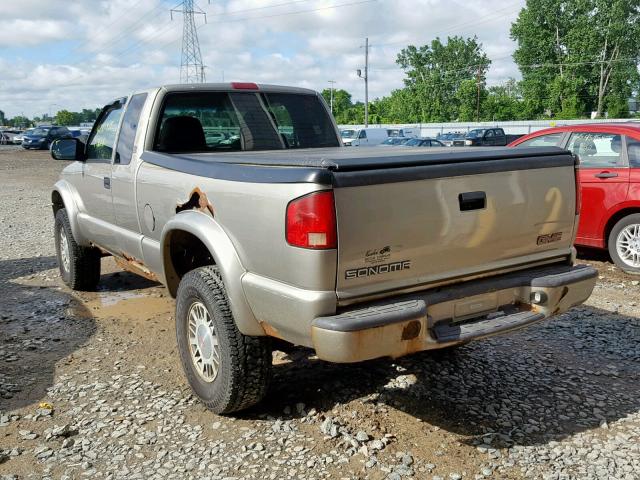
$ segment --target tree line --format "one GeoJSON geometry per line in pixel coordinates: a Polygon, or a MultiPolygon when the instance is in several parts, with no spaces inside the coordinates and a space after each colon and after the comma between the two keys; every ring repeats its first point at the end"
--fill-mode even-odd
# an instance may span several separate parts
{"type": "Polygon", "coordinates": [[[4,125],[17,128],[27,128],[32,127],[38,124],[48,123],[66,126],[77,126],[83,123],[90,123],[95,121],[102,108],[95,109],[83,109],[79,112],[75,112],[64,109],[59,111],[53,116],[45,114],[31,118],[20,115],[9,119],[5,119],[4,125]]]}
{"type": "MultiPolygon", "coordinates": [[[[522,81],[511,79],[499,86],[487,86],[486,77],[491,61],[476,38],[448,37],[445,41],[437,37],[429,44],[418,47],[411,45],[401,50],[395,62],[405,71],[404,87],[393,91],[390,95],[376,99],[369,104],[369,123],[417,123],[459,121],[495,121],[554,118],[561,119],[590,117],[593,111],[596,117],[626,118],[630,115],[628,101],[640,88],[638,68],[640,53],[640,0],[529,0],[511,27],[511,38],[518,44],[513,56],[522,76],[522,81]]],[[[364,104],[352,101],[350,92],[340,89],[333,92],[334,115],[339,124],[363,124],[364,104]]],[[[328,88],[321,93],[329,103],[331,93],[328,88]]]]}

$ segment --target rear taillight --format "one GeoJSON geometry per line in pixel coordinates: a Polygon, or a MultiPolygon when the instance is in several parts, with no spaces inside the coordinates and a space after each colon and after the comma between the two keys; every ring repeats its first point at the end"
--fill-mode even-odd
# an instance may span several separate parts
{"type": "Polygon", "coordinates": [[[323,191],[310,194],[293,200],[288,204],[286,214],[286,241],[293,246],[311,249],[333,249],[337,247],[336,218],[333,191],[323,191]]]}
{"type": "Polygon", "coordinates": [[[580,170],[579,166],[580,162],[579,158],[576,154],[575,159],[575,172],[576,194],[576,206],[575,204],[576,211],[576,215],[580,213],[581,207],[581,191],[580,170]]]}

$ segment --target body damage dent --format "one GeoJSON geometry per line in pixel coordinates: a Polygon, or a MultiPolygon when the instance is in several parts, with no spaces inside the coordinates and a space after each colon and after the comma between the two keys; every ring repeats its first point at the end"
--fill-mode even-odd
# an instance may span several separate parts
{"type": "Polygon", "coordinates": [[[188,199],[184,202],[176,204],[176,213],[188,210],[198,210],[204,213],[208,213],[214,218],[214,212],[213,205],[209,201],[206,194],[198,187],[195,187],[191,192],[188,199]]]}

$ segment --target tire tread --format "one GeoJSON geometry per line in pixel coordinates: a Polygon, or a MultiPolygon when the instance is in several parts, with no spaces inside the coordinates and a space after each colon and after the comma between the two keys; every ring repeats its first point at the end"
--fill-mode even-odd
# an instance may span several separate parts
{"type": "Polygon", "coordinates": [[[70,264],[69,278],[66,283],[71,289],[81,291],[91,291],[95,289],[100,280],[101,260],[100,252],[96,248],[90,247],[85,247],[78,245],[73,236],[70,223],[66,209],[62,208],[57,211],[55,218],[57,226],[55,230],[56,238],[56,246],[58,241],[58,225],[65,230],[69,246],[70,264]]]}
{"type": "Polygon", "coordinates": [[[271,374],[272,352],[269,337],[258,337],[243,335],[238,329],[232,314],[225,288],[220,272],[216,266],[206,266],[194,270],[186,274],[182,280],[179,288],[178,299],[180,299],[180,291],[195,282],[202,282],[202,286],[210,292],[219,312],[220,324],[216,326],[227,339],[230,347],[228,353],[231,358],[225,363],[224,355],[222,361],[223,368],[229,368],[229,383],[220,396],[213,399],[200,398],[207,407],[217,413],[229,413],[246,409],[260,402],[266,394],[271,380],[271,374]]]}

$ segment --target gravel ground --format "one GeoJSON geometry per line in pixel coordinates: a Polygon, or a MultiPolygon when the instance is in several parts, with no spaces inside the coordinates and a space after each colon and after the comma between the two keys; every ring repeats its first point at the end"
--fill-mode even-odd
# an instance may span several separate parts
{"type": "Polygon", "coordinates": [[[395,361],[383,360],[356,365],[334,365],[318,361],[305,349],[274,353],[275,379],[267,400],[253,410],[234,417],[220,417],[205,410],[190,394],[177,359],[173,320],[173,303],[161,286],[118,271],[110,259],[103,260],[103,278],[98,293],[71,293],[58,279],[53,244],[49,190],[64,162],[51,161],[46,152],[27,152],[5,146],[0,149],[0,409],[0,478],[74,478],[323,479],[390,479],[413,478],[439,480],[495,478],[588,479],[640,479],[640,298],[637,280],[620,272],[600,255],[590,254],[584,260],[600,269],[600,281],[588,304],[559,317],[513,334],[470,344],[450,353],[424,353],[395,361]]]}

